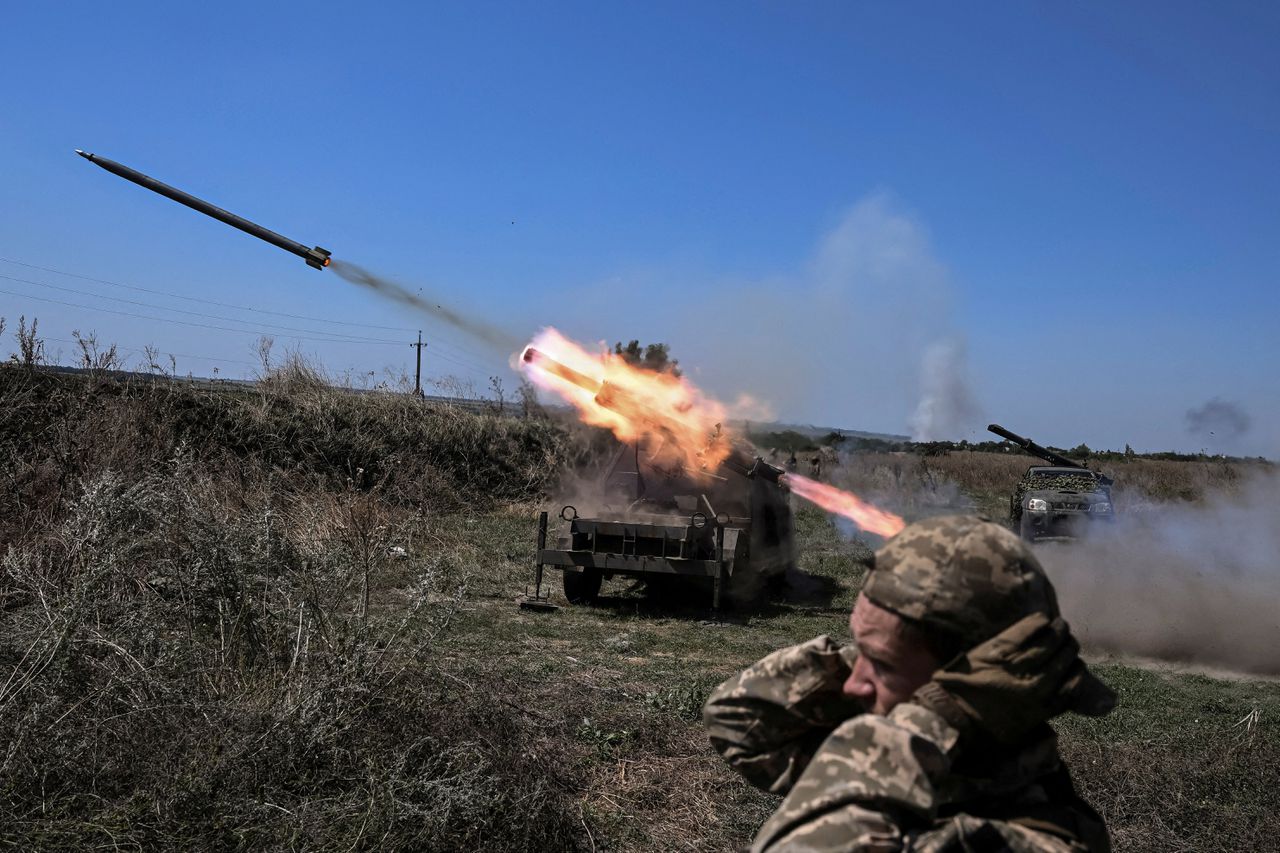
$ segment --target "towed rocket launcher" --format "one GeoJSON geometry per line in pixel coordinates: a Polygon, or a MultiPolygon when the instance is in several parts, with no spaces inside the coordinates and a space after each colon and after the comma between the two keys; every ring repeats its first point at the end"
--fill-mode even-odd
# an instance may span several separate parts
{"type": "MultiPolygon", "coordinates": [[[[587,518],[568,504],[559,511],[560,528],[550,530],[548,512],[539,513],[534,593],[521,604],[538,610],[550,606],[543,592],[544,568],[562,571],[565,597],[572,603],[589,603],[597,597],[603,579],[618,576],[644,579],[652,589],[696,590],[700,584],[710,586],[712,608],[718,609],[726,592],[734,600],[747,602],[783,575],[795,562],[793,523],[785,471],[726,444],[730,439],[717,433],[702,452],[707,466],[692,471],[686,463],[669,467],[659,462],[655,448],[667,442],[644,439],[622,445],[598,482],[607,507],[587,518]]],[[[642,410],[627,389],[590,377],[530,346],[522,353],[522,361],[588,392],[599,406],[620,413],[639,411],[653,437],[677,441],[676,414],[642,410]]]]}

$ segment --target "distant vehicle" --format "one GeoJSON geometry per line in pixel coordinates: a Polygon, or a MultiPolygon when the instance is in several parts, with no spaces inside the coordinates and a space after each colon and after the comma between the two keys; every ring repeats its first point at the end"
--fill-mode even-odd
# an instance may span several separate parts
{"type": "Polygon", "coordinates": [[[1110,479],[1088,469],[1031,465],[1023,476],[1011,497],[1010,508],[1010,522],[1024,539],[1031,540],[1050,537],[1067,538],[1083,535],[1086,525],[1102,521],[1114,521],[1115,516],[1110,491],[1110,479]]]}
{"type": "Polygon", "coordinates": [[[1010,526],[1028,541],[1045,538],[1073,538],[1083,535],[1089,526],[1101,522],[1114,522],[1115,514],[1111,493],[1112,479],[1045,448],[996,424],[991,424],[987,429],[1053,464],[1028,467],[1010,499],[1010,526]]]}

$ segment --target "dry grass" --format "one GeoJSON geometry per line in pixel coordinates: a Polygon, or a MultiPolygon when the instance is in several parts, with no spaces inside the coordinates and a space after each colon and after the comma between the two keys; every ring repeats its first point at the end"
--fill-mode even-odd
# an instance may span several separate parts
{"type": "Polygon", "coordinates": [[[1067,717],[1058,725],[1063,754],[1073,769],[1079,786],[1108,822],[1116,849],[1138,851],[1275,850],[1280,827],[1271,799],[1280,782],[1280,687],[1273,683],[1227,681],[1111,665],[1096,667],[1122,698],[1117,711],[1102,719],[1067,717]]]}
{"type": "MultiPolygon", "coordinates": [[[[1009,517],[1009,496],[1028,466],[1044,464],[1042,460],[1025,454],[958,451],[932,457],[903,453],[857,453],[844,455],[837,466],[828,466],[826,476],[832,481],[908,514],[924,514],[941,509],[957,511],[971,506],[998,520],[1009,517]]],[[[1171,501],[1199,501],[1209,494],[1233,490],[1245,476],[1269,463],[1205,460],[1193,462],[1135,459],[1092,466],[1115,480],[1113,495],[1119,512],[1145,512],[1171,501]]]]}
{"type": "MultiPolygon", "coordinates": [[[[590,431],[572,442],[553,424],[430,409],[411,399],[338,393],[303,370],[274,376],[257,391],[217,394],[164,384],[122,385],[102,376],[64,380],[6,368],[0,379],[0,716],[0,844],[25,849],[121,848],[729,850],[744,845],[778,801],[749,787],[710,754],[696,713],[711,686],[774,648],[822,633],[841,634],[869,552],[813,510],[797,513],[801,568],[787,597],[714,623],[699,605],[651,599],[619,580],[606,585],[602,606],[531,615],[511,603],[530,580],[536,503],[566,459],[590,460],[602,452],[590,431]]],[[[1271,797],[1280,782],[1280,688],[1114,667],[1104,671],[1122,690],[1122,709],[1104,721],[1065,721],[1061,741],[1082,790],[1107,815],[1120,850],[1266,848],[1280,833],[1271,797]]],[[[857,454],[835,477],[921,513],[987,503],[998,511],[1029,458],[955,452],[945,457],[857,454]]],[[[1195,497],[1240,475],[1234,466],[1141,462],[1115,466],[1131,502],[1195,497]]]]}
{"type": "MultiPolygon", "coordinates": [[[[849,606],[862,575],[865,550],[840,538],[821,514],[804,508],[799,514],[803,587],[759,610],[709,625],[702,609],[650,600],[620,581],[607,584],[602,606],[535,615],[514,609],[502,593],[528,578],[533,518],[511,515],[456,522],[472,533],[481,525],[499,559],[477,575],[469,608],[453,626],[453,652],[472,662],[477,682],[498,670],[526,682],[518,700],[544,719],[543,730],[569,760],[584,821],[598,847],[630,850],[679,849],[728,850],[744,846],[779,801],[748,787],[710,754],[694,713],[712,686],[772,649],[823,633],[844,637],[849,606]]],[[[1280,684],[1231,681],[1103,664],[1101,674],[1121,690],[1121,709],[1103,720],[1065,718],[1060,725],[1062,747],[1081,792],[1106,815],[1120,850],[1268,849],[1280,826],[1269,799],[1280,777],[1280,684]]]]}
{"type": "Polygon", "coordinates": [[[0,844],[26,849],[141,848],[472,848],[483,843],[520,851],[573,847],[581,833],[560,760],[526,755],[534,720],[484,693],[462,692],[440,660],[443,633],[460,603],[467,573],[441,552],[408,559],[429,536],[425,517],[433,511],[537,492],[558,444],[554,426],[428,409],[411,400],[350,397],[297,374],[269,382],[258,393],[224,396],[161,384],[120,385],[98,376],[67,379],[7,368],[0,372],[0,456],[5,550],[0,557],[0,788],[0,844]],[[406,445],[426,450],[412,465],[401,462],[406,445]]]}
{"type": "Polygon", "coordinates": [[[0,691],[0,713],[13,722],[0,737],[5,842],[24,848],[78,848],[106,843],[133,848],[305,847],[338,850],[381,842],[393,846],[465,846],[496,838],[515,849],[539,849],[567,838],[566,806],[552,788],[517,798],[523,722],[511,712],[466,702],[450,707],[452,689],[434,661],[436,642],[460,601],[439,561],[419,565],[392,618],[369,615],[361,590],[384,574],[395,529],[370,517],[358,492],[328,503],[277,503],[266,488],[232,499],[182,459],[134,484],[109,471],[89,480],[50,535],[9,547],[3,559],[4,618],[0,656],[8,675],[0,691]],[[523,808],[540,822],[510,827],[523,808]]]}

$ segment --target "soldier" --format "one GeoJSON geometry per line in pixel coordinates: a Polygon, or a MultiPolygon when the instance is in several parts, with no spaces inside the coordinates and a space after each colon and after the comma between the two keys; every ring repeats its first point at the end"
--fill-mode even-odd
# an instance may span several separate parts
{"type": "Polygon", "coordinates": [[[752,842],[752,851],[922,850],[1109,851],[1109,837],[1100,816],[1075,793],[1048,720],[1067,710],[1099,717],[1112,709],[1116,696],[1086,669],[1066,623],[1060,618],[1054,590],[1034,555],[1014,533],[984,519],[956,515],[913,523],[880,549],[850,618],[854,645],[842,648],[827,635],[772,653],[714,690],[703,711],[712,744],[728,763],[757,787],[786,797],[752,842]]]}

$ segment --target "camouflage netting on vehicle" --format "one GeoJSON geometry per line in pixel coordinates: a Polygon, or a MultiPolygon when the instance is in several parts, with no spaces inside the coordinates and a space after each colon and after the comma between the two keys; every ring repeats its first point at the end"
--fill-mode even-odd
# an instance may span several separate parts
{"type": "Polygon", "coordinates": [[[1046,475],[1042,474],[1031,474],[1023,478],[1019,483],[1017,487],[1019,499],[1027,492],[1041,490],[1091,492],[1098,491],[1101,485],[1096,475],[1091,472],[1083,472],[1079,475],[1061,474],[1046,475]]]}

